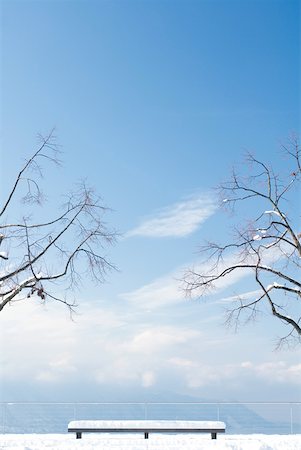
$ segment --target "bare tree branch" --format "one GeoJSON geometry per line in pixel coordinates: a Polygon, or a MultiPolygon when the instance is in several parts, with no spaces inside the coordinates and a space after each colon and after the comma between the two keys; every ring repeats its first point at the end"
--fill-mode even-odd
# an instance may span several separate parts
{"type": "Polygon", "coordinates": [[[184,290],[188,296],[205,297],[211,292],[221,290],[222,280],[227,279],[234,273],[241,277],[247,275],[251,276],[260,288],[258,295],[249,300],[242,295],[237,296],[232,308],[227,311],[226,323],[233,325],[236,329],[244,316],[246,322],[255,319],[260,312],[268,306],[273,316],[289,327],[289,332],[279,340],[282,346],[288,339],[301,341],[301,286],[300,275],[301,241],[301,230],[297,228],[295,216],[296,211],[289,212],[289,205],[294,202],[296,193],[300,196],[301,166],[299,140],[295,138],[287,146],[283,146],[286,156],[293,162],[291,172],[281,177],[274,173],[273,169],[250,154],[246,157],[249,164],[247,176],[240,176],[233,170],[231,180],[220,185],[218,190],[222,206],[234,212],[241,203],[253,202],[253,211],[259,208],[266,208],[245,225],[235,230],[235,240],[222,245],[216,242],[209,242],[199,250],[206,258],[199,268],[189,269],[183,279],[184,290]]]}
{"type": "Polygon", "coordinates": [[[31,220],[30,208],[34,208],[34,212],[41,207],[40,203],[43,195],[38,179],[42,174],[42,168],[38,162],[39,158],[51,163],[58,163],[53,131],[47,137],[40,137],[41,144],[37,151],[26,162],[18,174],[0,212],[3,221],[0,225],[0,263],[5,260],[0,267],[0,311],[10,302],[35,296],[39,297],[42,302],[48,299],[64,303],[72,312],[76,305],[73,301],[69,301],[67,295],[59,296],[51,292],[51,285],[57,287],[60,281],[60,291],[66,292],[78,287],[83,274],[89,274],[94,282],[103,283],[107,272],[116,268],[107,259],[104,253],[106,247],[114,243],[117,235],[115,231],[108,228],[104,220],[104,216],[108,210],[102,203],[99,197],[82,182],[76,190],[70,193],[62,206],[63,210],[59,215],[40,222],[31,220]],[[26,203],[19,209],[24,212],[23,219],[11,222],[4,219],[4,214],[9,215],[13,200],[18,192],[22,194],[23,190],[26,203]],[[27,177],[29,169],[33,169],[38,178],[27,177]],[[19,297],[24,290],[26,293],[25,297],[19,297]]]}

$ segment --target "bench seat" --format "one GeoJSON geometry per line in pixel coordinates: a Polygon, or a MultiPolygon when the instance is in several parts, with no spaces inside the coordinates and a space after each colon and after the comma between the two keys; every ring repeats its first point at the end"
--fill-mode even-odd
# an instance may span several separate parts
{"type": "Polygon", "coordinates": [[[119,432],[136,433],[141,432],[143,433],[146,440],[150,433],[178,433],[210,433],[212,439],[216,439],[218,433],[225,433],[225,422],[215,421],[197,421],[175,420],[79,420],[77,421],[71,421],[68,425],[68,432],[72,432],[76,433],[76,438],[79,440],[84,432],[91,433],[108,433],[119,432]]]}

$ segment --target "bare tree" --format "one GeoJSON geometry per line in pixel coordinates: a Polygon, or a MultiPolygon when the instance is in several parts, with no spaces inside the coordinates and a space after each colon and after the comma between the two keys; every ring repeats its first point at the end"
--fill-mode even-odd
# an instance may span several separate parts
{"type": "MultiPolygon", "coordinates": [[[[253,219],[247,221],[234,228],[234,235],[225,246],[215,242],[209,242],[200,249],[201,255],[205,257],[201,265],[186,272],[184,279],[184,289],[189,296],[206,297],[210,291],[219,289],[245,275],[251,275],[256,287],[254,291],[233,296],[226,314],[226,322],[236,327],[256,318],[259,312],[267,311],[286,325],[287,329],[279,339],[278,345],[301,339],[301,285],[300,274],[301,258],[300,207],[301,153],[298,140],[293,137],[287,146],[283,146],[284,152],[292,168],[281,176],[274,172],[273,168],[249,154],[244,168],[247,173],[243,175],[244,169],[241,170],[239,176],[234,169],[230,180],[218,187],[220,203],[236,217],[237,207],[240,207],[243,217],[253,215],[253,219]]],[[[237,218],[241,221],[241,215],[237,218]]]]}
{"type": "Polygon", "coordinates": [[[55,209],[61,211],[54,217],[48,217],[48,210],[41,187],[42,179],[42,163],[59,165],[59,152],[52,131],[47,137],[40,136],[39,148],[35,152],[25,163],[17,175],[0,210],[0,311],[13,302],[35,296],[44,303],[47,299],[65,303],[72,312],[76,304],[72,290],[77,289],[83,276],[97,282],[103,282],[106,272],[114,267],[106,258],[105,248],[115,240],[116,232],[109,230],[104,220],[107,209],[93,191],[83,183],[74,191],[66,195],[60,209],[58,204],[55,209]],[[14,219],[17,206],[20,218],[14,219]]]}

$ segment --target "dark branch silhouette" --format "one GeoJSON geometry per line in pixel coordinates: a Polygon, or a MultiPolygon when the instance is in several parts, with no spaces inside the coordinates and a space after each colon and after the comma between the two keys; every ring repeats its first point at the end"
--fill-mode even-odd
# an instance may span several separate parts
{"type": "Polygon", "coordinates": [[[105,248],[116,240],[116,232],[107,227],[104,217],[108,209],[102,203],[99,197],[83,183],[75,191],[70,193],[62,206],[62,211],[56,216],[40,222],[31,218],[37,215],[38,208],[42,208],[43,216],[47,210],[43,201],[43,192],[40,186],[39,180],[42,176],[42,161],[59,165],[58,151],[53,132],[46,136],[40,138],[40,145],[38,149],[24,164],[15,179],[0,212],[0,311],[10,303],[36,295],[42,303],[48,299],[64,303],[73,311],[77,301],[68,299],[72,290],[78,288],[82,278],[90,276],[91,281],[102,283],[108,271],[115,267],[108,261],[105,252],[105,248]],[[10,221],[9,216],[14,203],[21,193],[22,199],[20,209],[24,215],[18,220],[10,221]],[[63,294],[58,295],[53,293],[53,288],[63,294]]]}
{"type": "Polygon", "coordinates": [[[201,248],[200,252],[205,258],[199,268],[188,270],[184,278],[184,288],[187,295],[199,297],[204,297],[210,292],[222,287],[222,282],[234,274],[237,276],[252,275],[257,289],[247,295],[237,295],[231,308],[227,311],[226,322],[236,328],[241,324],[253,319],[267,307],[274,317],[282,321],[288,328],[288,332],[279,341],[279,345],[296,340],[300,343],[301,337],[301,281],[300,277],[301,259],[301,230],[297,228],[300,217],[301,152],[297,138],[292,138],[287,146],[283,146],[284,152],[292,163],[292,169],[281,177],[270,167],[249,154],[247,157],[246,176],[239,175],[233,170],[231,180],[220,185],[218,189],[221,205],[235,214],[237,207],[248,204],[249,212],[254,214],[254,218],[236,229],[233,240],[224,245],[211,241],[201,248]]]}

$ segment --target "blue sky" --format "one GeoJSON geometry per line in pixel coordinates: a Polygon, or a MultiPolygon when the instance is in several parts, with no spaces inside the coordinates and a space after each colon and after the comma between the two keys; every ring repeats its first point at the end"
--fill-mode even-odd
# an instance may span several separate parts
{"type": "Polygon", "coordinates": [[[194,303],[182,297],[177,281],[184,269],[196,260],[198,247],[203,240],[215,237],[226,240],[229,217],[218,210],[212,188],[228,175],[233,165],[241,161],[247,149],[279,169],[284,165],[279,153],[280,144],[293,131],[300,132],[300,4],[296,1],[222,1],[9,1],[1,3],[2,109],[1,192],[5,192],[21,162],[35,148],[37,132],[46,133],[54,126],[63,151],[63,168],[46,176],[46,191],[55,201],[78,180],[84,179],[98,191],[113,210],[108,219],[123,235],[109,255],[120,271],[109,275],[107,284],[99,287],[88,285],[78,294],[79,308],[74,323],[68,319],[68,312],[57,305],[42,306],[33,300],[17,304],[1,313],[1,333],[9,343],[2,348],[2,396],[7,399],[11,394],[23,399],[40,400],[55,391],[58,399],[65,398],[67,384],[69,398],[75,399],[81,385],[81,399],[100,399],[104,392],[127,391],[128,398],[156,394],[163,399],[166,392],[220,400],[300,400],[300,350],[274,352],[275,338],[283,332],[282,325],[264,315],[258,323],[249,325],[236,334],[223,327],[223,300],[236,293],[252,291],[251,279],[238,280],[230,286],[222,286],[214,299],[194,303]]]}

